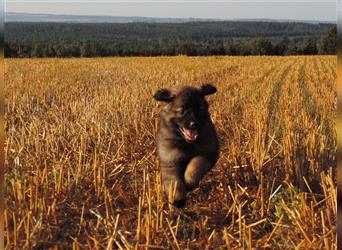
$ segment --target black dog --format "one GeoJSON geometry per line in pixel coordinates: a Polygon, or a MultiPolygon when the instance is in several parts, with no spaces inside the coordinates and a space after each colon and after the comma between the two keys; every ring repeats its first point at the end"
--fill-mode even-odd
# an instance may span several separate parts
{"type": "Polygon", "coordinates": [[[219,145],[216,132],[208,111],[208,104],[204,97],[216,92],[216,88],[208,83],[198,88],[188,86],[173,90],[163,89],[157,91],[154,96],[155,100],[166,102],[167,104],[160,114],[160,120],[157,135],[157,149],[160,162],[162,182],[165,190],[168,194],[174,192],[171,202],[178,207],[184,206],[186,201],[186,191],[197,187],[200,181],[204,176],[214,165],[217,161],[219,156],[219,145]]]}

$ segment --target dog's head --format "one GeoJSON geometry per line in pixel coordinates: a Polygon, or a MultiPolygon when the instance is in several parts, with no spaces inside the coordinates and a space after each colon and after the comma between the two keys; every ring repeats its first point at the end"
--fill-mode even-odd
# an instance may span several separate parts
{"type": "Polygon", "coordinates": [[[163,117],[173,130],[187,142],[191,143],[196,141],[199,134],[209,118],[208,104],[205,98],[206,95],[210,95],[216,92],[216,87],[209,84],[205,84],[197,88],[188,86],[176,89],[161,89],[156,92],[154,96],[156,100],[168,103],[163,113],[163,117]]]}

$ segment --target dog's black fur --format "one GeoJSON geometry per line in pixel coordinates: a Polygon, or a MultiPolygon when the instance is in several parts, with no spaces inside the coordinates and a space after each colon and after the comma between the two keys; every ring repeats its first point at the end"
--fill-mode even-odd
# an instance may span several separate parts
{"type": "Polygon", "coordinates": [[[214,165],[217,161],[219,156],[219,145],[216,132],[208,110],[208,104],[204,96],[216,93],[216,88],[209,84],[205,84],[198,88],[186,86],[178,89],[162,89],[157,91],[154,96],[156,100],[168,103],[161,112],[159,126],[157,134],[157,148],[160,164],[162,180],[165,190],[169,195],[171,191],[175,191],[172,201],[173,204],[179,207],[184,206],[186,201],[186,191],[191,190],[196,187],[204,176],[214,165]]]}

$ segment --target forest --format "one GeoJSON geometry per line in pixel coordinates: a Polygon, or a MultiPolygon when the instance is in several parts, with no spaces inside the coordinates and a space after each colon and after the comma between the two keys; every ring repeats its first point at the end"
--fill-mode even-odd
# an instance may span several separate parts
{"type": "Polygon", "coordinates": [[[93,57],[116,56],[170,56],[179,55],[198,56],[221,55],[313,55],[336,54],[336,38],[337,30],[335,24],[320,23],[316,24],[310,23],[282,22],[236,21],[212,21],[210,22],[163,23],[54,23],[18,22],[5,23],[5,57],[93,57]]]}

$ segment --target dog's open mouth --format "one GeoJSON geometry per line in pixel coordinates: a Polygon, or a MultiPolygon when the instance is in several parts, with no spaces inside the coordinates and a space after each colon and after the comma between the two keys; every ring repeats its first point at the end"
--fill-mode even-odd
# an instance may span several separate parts
{"type": "Polygon", "coordinates": [[[180,127],[180,130],[183,136],[187,142],[193,142],[197,139],[198,135],[198,131],[195,129],[188,129],[180,127]]]}

